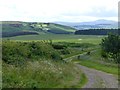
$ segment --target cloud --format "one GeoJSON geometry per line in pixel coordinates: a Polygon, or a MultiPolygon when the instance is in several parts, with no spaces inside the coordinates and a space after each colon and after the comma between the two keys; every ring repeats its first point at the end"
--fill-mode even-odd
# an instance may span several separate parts
{"type": "Polygon", "coordinates": [[[117,11],[113,10],[115,9],[109,10],[108,11],[105,7],[101,7],[99,8],[92,8],[94,9],[90,12],[88,13],[86,13],[83,15],[89,16],[102,17],[118,17],[118,15],[117,11]]]}
{"type": "Polygon", "coordinates": [[[89,20],[103,18],[109,19],[117,17],[118,9],[117,11],[118,5],[117,7],[118,1],[119,0],[1,0],[0,3],[0,12],[1,10],[0,20],[7,20],[32,21],[85,21],[85,19],[89,20]]]}

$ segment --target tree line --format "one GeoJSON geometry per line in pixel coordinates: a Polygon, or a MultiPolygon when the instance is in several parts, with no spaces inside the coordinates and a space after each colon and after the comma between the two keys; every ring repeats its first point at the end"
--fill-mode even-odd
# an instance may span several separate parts
{"type": "Polygon", "coordinates": [[[2,32],[2,37],[10,37],[23,35],[38,35],[38,33],[36,32],[24,31],[17,31],[15,32],[2,32]]]}
{"type": "Polygon", "coordinates": [[[110,33],[117,34],[117,33],[120,34],[120,30],[119,32],[120,29],[89,29],[85,30],[79,30],[74,33],[77,35],[106,35],[110,33]]]}

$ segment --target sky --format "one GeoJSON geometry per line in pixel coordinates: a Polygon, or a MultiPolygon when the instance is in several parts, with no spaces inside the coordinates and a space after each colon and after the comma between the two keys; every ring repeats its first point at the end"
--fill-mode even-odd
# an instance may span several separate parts
{"type": "Polygon", "coordinates": [[[120,0],[0,0],[0,12],[1,10],[0,17],[0,21],[22,21],[39,22],[81,22],[92,21],[100,19],[113,20],[117,21],[118,19],[118,1],[120,0]]]}

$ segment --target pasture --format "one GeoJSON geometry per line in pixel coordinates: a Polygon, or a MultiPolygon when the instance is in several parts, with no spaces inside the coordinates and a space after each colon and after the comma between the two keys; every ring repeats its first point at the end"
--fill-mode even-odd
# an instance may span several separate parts
{"type": "Polygon", "coordinates": [[[98,44],[102,41],[100,40],[106,36],[89,35],[80,35],[66,34],[41,34],[39,35],[27,35],[19,36],[11,37],[3,38],[3,40],[9,39],[12,40],[19,40],[28,41],[32,41],[47,40],[52,40],[54,42],[67,42],[82,43],[87,43],[98,44]]]}

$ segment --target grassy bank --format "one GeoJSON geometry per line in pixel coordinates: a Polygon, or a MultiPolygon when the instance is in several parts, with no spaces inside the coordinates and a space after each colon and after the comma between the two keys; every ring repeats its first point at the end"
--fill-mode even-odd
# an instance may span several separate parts
{"type": "Polygon", "coordinates": [[[88,67],[91,68],[92,68],[102,71],[113,74],[118,75],[118,65],[113,62],[110,61],[101,57],[100,53],[100,49],[97,50],[93,52],[89,55],[85,54],[84,56],[81,56],[79,60],[74,60],[72,61],[88,67]]]}
{"type": "Polygon", "coordinates": [[[113,74],[118,75],[118,70],[117,66],[115,67],[105,64],[102,64],[97,62],[85,60],[83,61],[78,62],[82,65],[86,66],[90,68],[92,68],[103,71],[109,73],[113,74]]]}
{"type": "Polygon", "coordinates": [[[86,78],[80,70],[80,69],[75,66],[72,64],[67,64],[59,62],[55,62],[50,60],[45,60],[43,61],[27,62],[27,64],[25,66],[17,67],[13,65],[8,65],[10,64],[3,63],[3,78],[2,76],[3,81],[2,86],[3,84],[3,88],[68,88],[77,87],[81,87],[85,84],[86,80],[86,78]]]}

